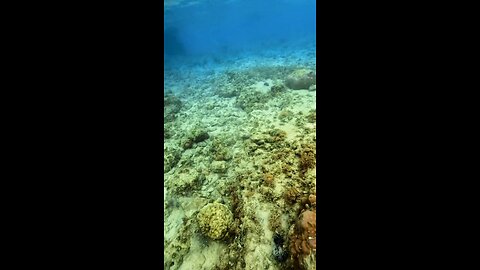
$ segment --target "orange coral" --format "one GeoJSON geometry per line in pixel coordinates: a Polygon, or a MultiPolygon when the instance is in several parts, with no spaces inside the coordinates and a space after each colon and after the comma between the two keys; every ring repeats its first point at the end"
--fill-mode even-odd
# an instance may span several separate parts
{"type": "Polygon", "coordinates": [[[310,255],[311,253],[316,251],[316,212],[315,208],[316,202],[316,196],[313,194],[309,196],[308,200],[313,207],[310,209],[304,211],[300,214],[296,223],[295,224],[293,232],[290,237],[290,250],[295,264],[300,265],[304,264],[304,259],[310,255]]]}
{"type": "Polygon", "coordinates": [[[300,260],[310,254],[312,250],[316,249],[316,213],[310,210],[306,210],[300,214],[299,218],[295,226],[295,232],[292,236],[291,248],[290,246],[292,255],[300,260]]]}

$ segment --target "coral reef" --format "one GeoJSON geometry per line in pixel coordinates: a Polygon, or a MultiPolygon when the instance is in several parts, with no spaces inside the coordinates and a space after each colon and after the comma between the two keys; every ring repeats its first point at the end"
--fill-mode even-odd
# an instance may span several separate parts
{"type": "Polygon", "coordinates": [[[315,71],[307,69],[299,69],[294,71],[286,78],[285,83],[285,84],[288,88],[296,90],[305,89],[309,89],[309,87],[316,84],[316,76],[315,71]]]}
{"type": "Polygon", "coordinates": [[[230,226],[232,225],[233,219],[233,215],[231,211],[224,205],[217,202],[213,202],[215,203],[210,203],[203,207],[199,212],[197,216],[197,220],[200,228],[203,233],[212,239],[216,240],[224,238],[227,234],[230,226]]]}
{"type": "MultiPolygon", "coordinates": [[[[309,218],[309,211],[315,212],[316,200],[314,193],[316,184],[315,159],[315,91],[293,91],[285,85],[285,78],[295,70],[301,68],[315,69],[314,63],[301,63],[297,61],[259,68],[255,63],[239,59],[238,65],[207,70],[202,66],[196,70],[189,67],[179,68],[169,75],[167,86],[175,91],[176,97],[167,92],[165,103],[171,113],[169,122],[164,122],[164,177],[164,218],[165,254],[164,269],[270,269],[307,269],[315,264],[313,249],[308,241],[295,243],[310,232],[302,221],[309,218]],[[302,244],[312,249],[307,256],[302,244]]],[[[314,88],[314,84],[309,86],[310,90],[314,88]]]]}

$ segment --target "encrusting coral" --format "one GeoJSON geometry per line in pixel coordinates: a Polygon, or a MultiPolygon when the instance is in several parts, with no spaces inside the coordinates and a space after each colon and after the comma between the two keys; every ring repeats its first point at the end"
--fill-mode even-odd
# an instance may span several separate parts
{"type": "Polygon", "coordinates": [[[305,210],[300,214],[292,232],[290,238],[290,251],[295,265],[302,269],[309,269],[312,264],[312,261],[316,252],[316,211],[314,207],[316,204],[316,195],[309,195],[308,201],[310,202],[309,209],[305,210]]]}

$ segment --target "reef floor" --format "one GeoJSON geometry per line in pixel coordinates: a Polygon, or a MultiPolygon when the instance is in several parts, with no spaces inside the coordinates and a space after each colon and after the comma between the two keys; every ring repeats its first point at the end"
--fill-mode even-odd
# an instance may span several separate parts
{"type": "MultiPolygon", "coordinates": [[[[296,257],[291,253],[292,236],[301,211],[312,208],[309,196],[316,193],[316,107],[315,52],[312,48],[283,54],[273,51],[258,55],[244,55],[222,60],[207,58],[165,70],[164,117],[164,269],[295,269],[296,257]],[[225,205],[232,213],[233,221],[229,223],[223,238],[215,240],[205,235],[199,225],[198,214],[203,207],[214,202],[225,205]],[[298,80],[305,85],[304,89],[290,89],[288,80],[297,80],[291,75],[309,76],[298,80]]],[[[301,265],[305,269],[315,269],[315,261],[301,265]]]]}

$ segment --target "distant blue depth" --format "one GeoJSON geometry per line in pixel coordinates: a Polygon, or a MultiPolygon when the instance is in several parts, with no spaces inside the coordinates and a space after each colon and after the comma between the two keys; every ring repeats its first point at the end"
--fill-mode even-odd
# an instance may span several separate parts
{"type": "Polygon", "coordinates": [[[287,47],[301,41],[316,42],[316,0],[271,0],[205,1],[199,0],[200,4],[196,4],[185,7],[174,7],[165,10],[164,49],[165,62],[166,66],[172,59],[202,56],[220,56],[226,54],[234,54],[247,51],[258,51],[271,49],[283,46],[287,47]]]}

